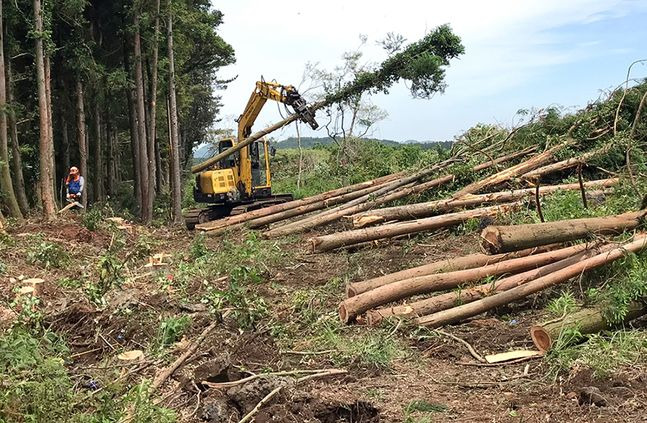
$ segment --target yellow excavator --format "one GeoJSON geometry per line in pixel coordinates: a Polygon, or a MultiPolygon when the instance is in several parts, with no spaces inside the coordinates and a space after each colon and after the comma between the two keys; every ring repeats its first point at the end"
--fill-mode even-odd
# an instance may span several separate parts
{"type": "MultiPolygon", "coordinates": [[[[185,213],[186,228],[193,229],[197,224],[292,200],[292,194],[273,195],[271,189],[270,156],[274,156],[275,152],[266,139],[263,138],[220,160],[206,170],[195,175],[194,199],[198,203],[208,203],[209,207],[192,209],[185,213]]],[[[224,138],[218,142],[218,154],[226,151],[249,136],[253,125],[264,105],[270,99],[290,107],[300,120],[307,123],[314,129],[319,128],[314,115],[295,87],[262,80],[256,82],[256,86],[243,112],[237,120],[238,126],[237,138],[224,138]]]]}

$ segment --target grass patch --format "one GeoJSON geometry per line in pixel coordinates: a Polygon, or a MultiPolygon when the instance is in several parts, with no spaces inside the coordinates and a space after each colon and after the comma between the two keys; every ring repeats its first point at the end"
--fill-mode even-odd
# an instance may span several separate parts
{"type": "MultiPolygon", "coordinates": [[[[577,365],[592,368],[594,376],[602,378],[611,375],[614,371],[623,366],[634,366],[647,363],[647,334],[642,331],[618,331],[608,335],[602,334],[589,335],[588,341],[584,344],[561,348],[559,344],[549,353],[548,359],[554,374],[562,370],[571,368],[577,365]]],[[[565,344],[569,343],[568,339],[580,335],[575,331],[562,334],[560,341],[565,344]]]]}
{"type": "Polygon", "coordinates": [[[572,293],[568,292],[563,292],[559,297],[553,300],[548,304],[547,309],[550,313],[556,316],[560,316],[571,313],[577,308],[577,303],[575,298],[572,293]]]}
{"type": "Polygon", "coordinates": [[[0,396],[0,421],[10,423],[18,422],[87,423],[118,421],[124,417],[127,409],[132,411],[132,421],[151,423],[157,422],[170,423],[176,420],[173,411],[154,405],[148,392],[148,384],[142,383],[129,390],[119,386],[111,386],[109,382],[104,384],[99,380],[91,380],[87,383],[80,383],[70,375],[65,365],[69,352],[63,341],[52,332],[32,333],[23,328],[17,327],[0,336],[0,371],[3,375],[0,396]],[[102,385],[105,389],[92,397],[88,395],[91,389],[95,389],[102,385]]]}
{"type": "Polygon", "coordinates": [[[158,330],[157,339],[155,342],[159,350],[167,347],[178,341],[186,330],[191,325],[191,320],[189,316],[173,316],[162,319],[158,330]]]}
{"type": "Polygon", "coordinates": [[[431,423],[433,420],[431,414],[444,412],[448,410],[448,407],[442,404],[431,403],[425,400],[416,399],[409,402],[403,411],[404,419],[404,423],[431,423]]]}

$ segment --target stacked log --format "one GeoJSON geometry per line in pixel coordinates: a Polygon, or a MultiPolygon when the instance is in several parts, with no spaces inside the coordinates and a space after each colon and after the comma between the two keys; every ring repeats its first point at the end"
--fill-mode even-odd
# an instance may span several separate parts
{"type": "Polygon", "coordinates": [[[340,303],[339,310],[340,317],[345,323],[354,319],[359,315],[375,307],[416,295],[451,289],[463,284],[477,281],[486,277],[518,272],[545,265],[565,258],[587,249],[587,245],[576,245],[557,250],[503,261],[478,268],[415,277],[394,282],[348,298],[340,303]]]}
{"type": "MultiPolygon", "coordinates": [[[[365,323],[376,324],[386,317],[395,316],[413,318],[416,324],[435,327],[457,322],[511,302],[517,301],[547,288],[579,276],[584,272],[605,265],[626,255],[647,248],[647,236],[638,233],[631,241],[624,244],[580,244],[538,253],[528,250],[520,251],[506,258],[492,256],[493,263],[481,265],[483,258],[475,255],[457,259],[457,266],[473,266],[459,270],[443,262],[427,265],[430,271],[444,272],[416,275],[416,268],[383,277],[349,285],[349,297],[339,304],[339,314],[342,321],[348,323],[366,313],[365,323]],[[406,304],[386,307],[387,304],[415,296],[446,290],[450,291],[406,304]],[[496,275],[508,275],[502,279],[470,286],[470,284],[496,275]],[[462,285],[459,291],[450,290],[462,285]]],[[[534,328],[532,332],[545,341],[555,338],[555,326],[541,325],[545,330],[534,328]]],[[[591,325],[591,331],[598,326],[591,325]]]]}
{"type": "Polygon", "coordinates": [[[498,292],[502,292],[569,266],[603,251],[607,251],[613,246],[605,245],[598,247],[584,248],[580,251],[570,256],[566,256],[568,249],[563,249],[565,258],[562,258],[555,262],[492,282],[466,288],[458,291],[446,293],[400,306],[380,308],[367,312],[367,323],[373,325],[377,324],[383,319],[390,316],[417,317],[430,314],[451,308],[458,305],[475,301],[498,292]]]}
{"type": "MultiPolygon", "coordinates": [[[[263,236],[267,238],[274,238],[307,231],[316,227],[334,222],[342,218],[373,209],[387,203],[395,201],[408,196],[415,195],[446,184],[453,181],[455,177],[452,173],[431,180],[427,182],[414,184],[414,186],[401,188],[404,186],[393,183],[367,196],[361,197],[337,207],[303,219],[298,220],[264,232],[263,236]]],[[[528,154],[532,152],[535,148],[529,148],[516,153],[506,155],[473,167],[472,171],[483,170],[528,154]]],[[[432,174],[446,168],[456,160],[447,160],[431,168],[413,175],[407,179],[407,183],[415,183],[432,174]]],[[[260,222],[256,222],[256,228],[260,226],[260,222]]]]}
{"type": "Polygon", "coordinates": [[[554,272],[513,288],[473,302],[455,307],[416,319],[417,324],[430,327],[437,327],[458,322],[485,312],[497,307],[517,301],[551,287],[565,282],[595,268],[608,264],[625,256],[629,253],[635,253],[647,248],[647,237],[642,233],[629,242],[576,263],[554,272]]]}
{"type": "Polygon", "coordinates": [[[196,225],[196,229],[207,232],[242,223],[251,220],[271,215],[292,209],[315,203],[323,203],[327,202],[334,204],[335,199],[341,199],[346,195],[358,192],[365,194],[373,191],[363,191],[372,189],[376,190],[381,186],[403,176],[402,172],[388,175],[368,181],[328,191],[323,193],[301,199],[259,209],[202,224],[196,225]]]}
{"type": "Polygon", "coordinates": [[[511,203],[446,214],[407,222],[400,222],[373,227],[330,234],[309,239],[312,252],[323,252],[371,241],[398,236],[411,234],[454,226],[475,218],[491,217],[506,213],[518,207],[521,202],[511,203]]]}
{"type": "Polygon", "coordinates": [[[387,284],[401,280],[438,273],[475,268],[514,258],[525,257],[530,255],[549,251],[555,247],[555,245],[533,248],[515,252],[495,255],[479,254],[473,254],[461,257],[447,259],[392,273],[360,282],[350,283],[346,288],[347,297],[351,297],[387,284]]]}
{"type": "MultiPolygon", "coordinates": [[[[452,198],[373,210],[352,216],[352,223],[354,228],[360,228],[373,224],[396,220],[406,220],[422,218],[436,214],[448,212],[453,210],[486,204],[510,202],[533,197],[536,192],[534,188],[516,190],[477,195],[468,194],[459,198],[452,198]]],[[[539,187],[539,195],[546,195],[561,190],[579,190],[581,186],[577,183],[539,187]]],[[[618,184],[618,178],[611,178],[602,180],[584,182],[584,188],[607,188],[618,184]]],[[[592,196],[598,195],[599,191],[588,193],[592,196]]]]}

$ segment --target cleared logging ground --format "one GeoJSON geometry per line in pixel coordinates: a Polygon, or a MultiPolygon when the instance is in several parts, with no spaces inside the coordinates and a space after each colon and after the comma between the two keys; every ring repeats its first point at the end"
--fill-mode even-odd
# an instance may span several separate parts
{"type": "MultiPolygon", "coordinates": [[[[345,232],[354,216],[284,237],[264,239],[261,230],[248,230],[244,225],[217,237],[164,228],[148,228],[114,218],[108,208],[51,225],[34,222],[6,228],[0,253],[4,282],[0,287],[2,326],[0,353],[3,374],[0,416],[5,420],[94,421],[99,415],[108,421],[238,421],[258,407],[257,421],[283,418],[288,421],[490,421],[521,417],[526,421],[544,421],[547,414],[556,421],[641,420],[647,391],[640,376],[647,368],[643,352],[647,341],[639,315],[647,281],[647,263],[628,233],[614,236],[586,233],[585,242],[575,241],[573,255],[546,262],[535,258],[570,246],[546,245],[526,252],[484,257],[480,247],[480,232],[489,225],[514,225],[609,216],[638,210],[647,183],[639,170],[645,165],[641,155],[620,139],[630,130],[641,93],[630,93],[620,111],[617,137],[610,131],[597,142],[614,145],[607,155],[593,157],[581,171],[587,207],[579,189],[552,192],[524,199],[519,207],[489,218],[470,219],[449,227],[381,239],[312,255],[306,248],[309,239],[345,232]],[[346,288],[395,274],[434,279],[476,269],[477,276],[437,295],[415,290],[415,296],[381,305],[376,309],[407,307],[430,300],[436,313],[488,300],[487,311],[438,330],[414,322],[425,317],[385,318],[376,326],[342,323],[336,309],[346,298],[346,288]],[[546,355],[503,364],[482,363],[492,354],[535,348],[530,328],[545,327],[552,343],[546,355]],[[601,168],[620,178],[598,195],[585,183],[610,178],[601,168]],[[535,267],[487,273],[525,259],[537,260],[535,267]],[[535,291],[545,277],[560,273],[564,284],[535,291]],[[588,315],[586,327],[572,324],[579,312],[588,315]],[[592,259],[601,266],[583,273],[582,263],[592,259]],[[626,171],[626,147],[630,148],[633,179],[626,171]],[[431,271],[423,276],[416,272],[422,265],[431,271]],[[623,248],[607,247],[606,243],[621,243],[623,248]],[[502,293],[514,301],[497,301],[502,293]],[[498,294],[501,285],[511,289],[498,294]]],[[[505,171],[560,144],[544,142],[569,133],[576,142],[555,153],[555,164],[598,147],[580,144],[614,122],[615,110],[612,103],[571,116],[550,115],[540,122],[480,143],[487,133],[457,143],[452,154],[440,151],[420,153],[413,162],[383,160],[391,165],[366,170],[361,181],[330,165],[325,172],[336,175],[333,186],[317,189],[317,193],[400,172],[413,173],[457,157],[461,159],[397,189],[409,189],[451,174],[446,184],[380,204],[386,208],[447,200],[464,188],[502,174],[501,184],[480,187],[473,196],[533,189],[521,174],[505,171]],[[474,173],[473,168],[533,145],[540,149],[474,173]]],[[[577,167],[535,178],[542,188],[564,183],[579,185],[577,167]]],[[[640,123],[633,136],[644,140],[645,128],[640,123]]],[[[304,181],[324,176],[313,169],[304,181]]]]}

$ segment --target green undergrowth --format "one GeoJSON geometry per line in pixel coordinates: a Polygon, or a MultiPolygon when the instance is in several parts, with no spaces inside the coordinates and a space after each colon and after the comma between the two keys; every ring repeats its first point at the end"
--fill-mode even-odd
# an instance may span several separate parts
{"type": "Polygon", "coordinates": [[[101,423],[120,420],[128,416],[132,417],[132,421],[150,423],[170,423],[176,421],[173,411],[155,405],[149,395],[147,382],[142,382],[133,386],[123,383],[113,383],[118,377],[117,372],[110,372],[101,377],[80,379],[76,376],[72,376],[66,367],[69,362],[69,351],[62,339],[53,333],[39,329],[30,329],[17,326],[6,332],[0,336],[0,372],[3,376],[0,394],[0,421],[8,423],[37,422],[48,422],[101,423]]]}
{"type": "Polygon", "coordinates": [[[269,272],[270,267],[289,261],[290,253],[285,250],[280,242],[264,240],[255,232],[246,232],[242,239],[236,241],[226,238],[218,241],[219,245],[213,245],[208,237],[199,234],[195,237],[188,249],[188,257],[180,260],[173,274],[173,286],[179,290],[188,302],[197,300],[207,306],[210,312],[216,315],[221,315],[225,312],[231,313],[241,329],[251,329],[267,315],[267,305],[259,291],[269,272]],[[189,294],[188,285],[200,283],[199,298],[191,298],[195,293],[189,294]]]}
{"type": "Polygon", "coordinates": [[[577,311],[579,305],[601,308],[607,322],[618,331],[610,330],[594,334],[581,334],[577,327],[563,330],[549,354],[548,359],[554,374],[571,369],[575,366],[586,366],[591,368],[597,377],[608,377],[612,372],[624,366],[641,368],[647,365],[647,356],[644,352],[647,342],[647,334],[642,330],[622,330],[629,329],[628,323],[624,321],[629,311],[631,303],[644,303],[647,299],[647,253],[631,254],[606,266],[588,273],[581,281],[582,292],[576,293],[566,291],[549,303],[547,309],[555,316],[559,317],[577,311]]]}
{"type": "Polygon", "coordinates": [[[443,413],[448,411],[448,407],[446,405],[438,403],[433,403],[420,399],[410,401],[405,407],[403,411],[404,423],[432,423],[434,420],[434,415],[438,413],[443,413]]]}
{"type": "Polygon", "coordinates": [[[359,327],[342,323],[335,309],[344,288],[345,279],[335,278],[325,285],[313,290],[307,289],[294,291],[291,295],[291,312],[289,321],[285,322],[274,321],[271,326],[273,335],[282,349],[316,352],[324,351],[326,356],[336,365],[378,370],[389,370],[394,360],[406,357],[408,353],[406,347],[397,337],[393,328],[373,328],[359,327]]]}
{"type": "Polygon", "coordinates": [[[589,335],[585,337],[575,330],[563,332],[557,342],[557,346],[549,354],[548,361],[554,373],[578,367],[587,367],[592,369],[595,377],[603,378],[610,376],[620,368],[624,367],[642,369],[647,363],[647,333],[641,330],[623,330],[589,335]],[[569,345],[561,348],[560,343],[569,345]],[[576,343],[585,339],[584,343],[576,343]]]}

